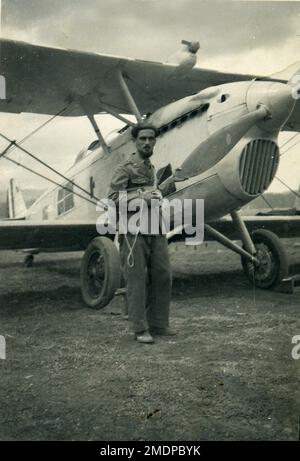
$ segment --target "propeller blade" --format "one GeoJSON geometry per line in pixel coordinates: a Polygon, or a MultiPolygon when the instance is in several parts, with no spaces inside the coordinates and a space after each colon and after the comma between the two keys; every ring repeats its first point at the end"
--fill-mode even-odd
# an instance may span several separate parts
{"type": "Polygon", "coordinates": [[[300,67],[290,78],[287,83],[291,86],[292,90],[292,95],[295,100],[298,100],[300,97],[300,67]]]}
{"type": "Polygon", "coordinates": [[[268,115],[268,110],[262,106],[253,112],[243,116],[238,120],[226,126],[214,133],[197,147],[186,159],[180,168],[175,171],[173,177],[175,181],[181,181],[200,174],[213,166],[226,156],[230,151],[254,124],[263,119],[268,115]]]}
{"type": "Polygon", "coordinates": [[[299,67],[296,72],[293,73],[293,74],[289,79],[287,83],[291,86],[293,87],[295,85],[299,83],[300,69],[299,67]]]}

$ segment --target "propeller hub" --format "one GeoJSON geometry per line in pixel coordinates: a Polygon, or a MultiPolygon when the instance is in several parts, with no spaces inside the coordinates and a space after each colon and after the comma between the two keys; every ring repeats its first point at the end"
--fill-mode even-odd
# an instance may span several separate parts
{"type": "Polygon", "coordinates": [[[282,127],[289,117],[293,109],[296,102],[292,95],[292,88],[288,85],[277,82],[260,82],[254,81],[248,90],[246,99],[249,112],[251,112],[262,106],[266,107],[269,113],[268,117],[259,123],[260,128],[270,132],[277,131],[282,127]]]}

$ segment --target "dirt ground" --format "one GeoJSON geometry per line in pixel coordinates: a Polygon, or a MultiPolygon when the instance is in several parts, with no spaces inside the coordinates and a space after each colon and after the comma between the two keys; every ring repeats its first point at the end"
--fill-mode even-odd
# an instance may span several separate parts
{"type": "MultiPolygon", "coordinates": [[[[292,358],[292,337],[300,334],[300,286],[293,295],[252,289],[241,270],[239,257],[213,243],[196,249],[173,243],[170,248],[174,275],[171,323],[178,332],[177,337],[157,339],[155,345],[143,345],[135,342],[122,315],[121,299],[117,299],[100,312],[87,309],[81,300],[79,285],[80,254],[39,255],[30,270],[22,266],[23,255],[12,252],[0,252],[0,334],[6,338],[7,359],[0,361],[1,378],[0,391],[0,440],[7,440],[255,440],[298,440],[300,407],[300,361],[292,358]]],[[[286,240],[292,273],[300,273],[300,247],[295,240],[286,240]]]]}

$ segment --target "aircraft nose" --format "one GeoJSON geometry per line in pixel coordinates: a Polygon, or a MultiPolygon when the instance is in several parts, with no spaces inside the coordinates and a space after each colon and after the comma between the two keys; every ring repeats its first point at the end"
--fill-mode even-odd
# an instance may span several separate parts
{"type": "Polygon", "coordinates": [[[282,119],[286,122],[286,118],[290,115],[295,103],[295,99],[293,99],[292,94],[292,88],[288,85],[277,83],[273,83],[269,88],[267,94],[268,105],[272,114],[274,114],[274,118],[282,119]]]}
{"type": "Polygon", "coordinates": [[[275,82],[253,82],[252,86],[249,88],[247,96],[247,106],[249,111],[255,110],[258,106],[263,105],[267,108],[270,113],[270,118],[261,122],[260,123],[260,127],[268,131],[277,131],[282,127],[289,117],[294,107],[296,101],[292,95],[292,88],[288,85],[275,82]]]}

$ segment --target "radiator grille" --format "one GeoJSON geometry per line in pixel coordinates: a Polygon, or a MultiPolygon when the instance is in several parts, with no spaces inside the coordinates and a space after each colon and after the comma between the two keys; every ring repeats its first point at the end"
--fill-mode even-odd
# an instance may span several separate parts
{"type": "Polygon", "coordinates": [[[274,178],[278,166],[279,158],[279,150],[277,144],[272,141],[268,140],[257,139],[250,142],[245,146],[241,154],[239,171],[241,184],[245,192],[251,195],[255,195],[260,194],[266,190],[274,178]]]}

